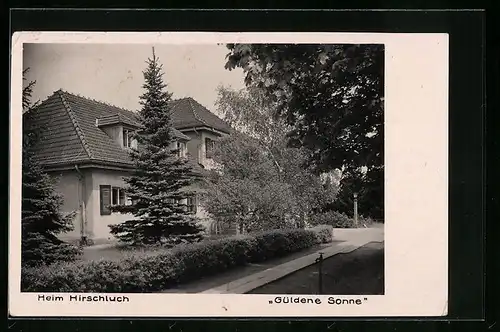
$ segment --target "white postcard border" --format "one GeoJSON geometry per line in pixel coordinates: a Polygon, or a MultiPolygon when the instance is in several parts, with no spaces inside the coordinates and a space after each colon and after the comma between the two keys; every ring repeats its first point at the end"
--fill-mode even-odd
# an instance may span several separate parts
{"type": "MultiPolygon", "coordinates": [[[[112,316],[154,317],[254,317],[417,316],[442,316],[447,314],[448,292],[448,34],[304,33],[253,33],[181,32],[154,33],[140,32],[16,32],[12,39],[11,78],[10,162],[9,261],[9,313],[13,316],[37,316],[41,317],[62,316],[85,317],[112,316]],[[385,43],[385,258],[385,295],[346,297],[339,298],[366,298],[362,305],[329,305],[327,296],[302,296],[321,299],[322,304],[268,304],[276,295],[155,294],[115,294],[128,296],[129,301],[120,303],[54,301],[38,301],[38,293],[20,293],[20,232],[22,112],[22,57],[24,43],[65,43],[188,44],[244,43],[385,43]]],[[[67,298],[71,294],[59,294],[67,298]]]]}

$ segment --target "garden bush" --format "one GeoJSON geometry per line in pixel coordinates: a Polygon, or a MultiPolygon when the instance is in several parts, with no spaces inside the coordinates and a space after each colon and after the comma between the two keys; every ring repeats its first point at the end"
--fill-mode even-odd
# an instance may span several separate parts
{"type": "MultiPolygon", "coordinates": [[[[330,225],[336,228],[352,228],[356,227],[355,223],[353,218],[344,213],[339,213],[341,212],[331,210],[317,214],[311,217],[310,224],[313,225],[330,225]]],[[[375,222],[369,217],[358,216],[358,226],[362,227],[365,226],[369,226],[375,222]]]]}
{"type": "Polygon", "coordinates": [[[316,237],[316,242],[322,244],[332,242],[333,236],[333,226],[331,225],[317,225],[319,226],[312,227],[311,230],[315,233],[316,237]]]}
{"type": "Polygon", "coordinates": [[[309,222],[313,225],[330,225],[336,228],[349,228],[354,227],[354,220],[350,217],[344,213],[342,213],[335,211],[325,211],[327,212],[320,213],[313,216],[309,222]]]}
{"type": "Polygon", "coordinates": [[[359,220],[359,224],[362,226],[369,226],[375,223],[375,222],[376,221],[369,217],[366,217],[360,216],[359,220]]]}
{"type": "Polygon", "coordinates": [[[179,284],[227,270],[234,267],[287,255],[311,247],[320,243],[331,242],[332,231],[327,231],[328,226],[323,225],[310,229],[276,230],[178,246],[171,249],[157,249],[150,252],[130,253],[120,260],[81,261],[70,263],[57,263],[47,266],[23,268],[21,278],[21,290],[27,292],[147,292],[152,292],[164,290],[179,284]]]}

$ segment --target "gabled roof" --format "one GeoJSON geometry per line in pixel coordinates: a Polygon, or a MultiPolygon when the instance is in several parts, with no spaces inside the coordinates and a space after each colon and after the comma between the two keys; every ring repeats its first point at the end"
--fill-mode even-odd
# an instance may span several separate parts
{"type": "Polygon", "coordinates": [[[63,103],[60,93],[55,93],[35,108],[23,115],[30,118],[31,122],[34,122],[39,130],[40,136],[39,143],[34,147],[37,158],[44,165],[49,166],[64,163],[79,163],[86,162],[90,160],[88,149],[86,146],[86,141],[82,140],[79,134],[80,128],[74,124],[76,120],[73,114],[67,110],[63,103]]]}
{"type": "MultiPolygon", "coordinates": [[[[125,150],[102,130],[99,126],[114,123],[124,123],[135,128],[140,126],[136,113],[119,107],[58,90],[36,108],[24,115],[31,118],[41,130],[40,142],[35,148],[36,155],[42,165],[47,167],[87,163],[95,163],[123,167],[129,167],[133,166],[128,154],[125,150]]],[[[189,140],[189,137],[174,128],[174,134],[178,139],[189,140]]]]}
{"type": "Polygon", "coordinates": [[[175,127],[179,130],[196,127],[206,127],[220,131],[228,134],[232,131],[228,124],[206,108],[190,97],[174,100],[171,103],[172,110],[171,117],[175,127]]]}

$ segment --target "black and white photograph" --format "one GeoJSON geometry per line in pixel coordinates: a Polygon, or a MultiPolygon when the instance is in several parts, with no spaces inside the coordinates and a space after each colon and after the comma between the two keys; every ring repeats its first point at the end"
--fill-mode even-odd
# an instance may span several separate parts
{"type": "MultiPolygon", "coordinates": [[[[226,298],[258,299],[262,307],[292,304],[336,306],[355,307],[371,301],[370,295],[384,298],[392,287],[408,287],[412,281],[388,277],[389,269],[403,269],[404,253],[410,259],[409,246],[385,248],[386,237],[404,242],[421,232],[414,223],[403,237],[396,234],[394,212],[412,203],[401,196],[391,201],[386,192],[388,183],[402,185],[397,175],[391,179],[386,163],[391,160],[409,176],[416,174],[387,155],[387,102],[396,96],[398,88],[387,98],[387,43],[376,38],[336,42],[301,42],[227,38],[185,42],[135,42],[71,41],[70,32],[59,42],[24,42],[17,67],[22,78],[22,109],[17,110],[22,128],[19,146],[20,201],[18,223],[19,293],[33,297],[36,305],[74,302],[83,305],[98,302],[134,307],[134,297],[145,293],[178,299],[185,295],[195,304],[193,296],[226,298]],[[391,261],[386,257],[403,253],[391,261]]],[[[416,153],[416,149],[391,146],[395,156],[416,153]]],[[[410,210],[397,211],[406,220],[413,218],[410,210]]],[[[395,115],[394,128],[405,123],[395,115]]],[[[391,135],[404,141],[402,131],[391,135]]],[[[419,188],[409,184],[405,190],[419,188]]]]}

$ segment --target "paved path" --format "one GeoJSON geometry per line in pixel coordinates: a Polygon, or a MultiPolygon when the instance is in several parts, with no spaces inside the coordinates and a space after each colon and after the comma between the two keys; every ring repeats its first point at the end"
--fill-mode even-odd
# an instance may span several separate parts
{"type": "Polygon", "coordinates": [[[237,279],[203,291],[200,293],[211,293],[222,294],[226,293],[235,294],[244,294],[252,290],[262,286],[315,263],[321,251],[324,259],[340,253],[349,253],[370,242],[384,242],[384,234],[383,227],[375,227],[373,228],[345,229],[334,229],[334,242],[330,245],[303,256],[269,268],[265,270],[252,274],[237,279]]]}
{"type": "Polygon", "coordinates": [[[319,284],[319,275],[318,264],[314,264],[294,272],[279,279],[247,292],[246,294],[292,294],[296,295],[300,294],[309,295],[325,294],[336,295],[383,295],[385,287],[384,262],[384,242],[371,242],[360,247],[349,253],[334,255],[324,260],[322,268],[322,284],[320,289],[319,284]]]}

